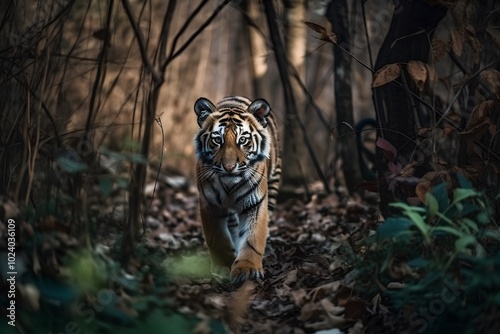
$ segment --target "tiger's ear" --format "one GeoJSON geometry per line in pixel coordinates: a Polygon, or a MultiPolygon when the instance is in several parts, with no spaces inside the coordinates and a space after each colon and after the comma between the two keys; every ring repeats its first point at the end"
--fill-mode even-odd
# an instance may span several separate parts
{"type": "Polygon", "coordinates": [[[254,101],[253,101],[248,108],[248,111],[253,114],[262,126],[265,127],[267,126],[267,122],[266,117],[270,114],[271,108],[269,104],[266,100],[262,99],[258,99],[254,101]]]}
{"type": "Polygon", "coordinates": [[[210,115],[210,113],[214,112],[216,109],[215,105],[209,100],[203,97],[201,97],[196,101],[194,106],[194,110],[197,116],[197,121],[199,126],[201,127],[206,118],[210,115]]]}

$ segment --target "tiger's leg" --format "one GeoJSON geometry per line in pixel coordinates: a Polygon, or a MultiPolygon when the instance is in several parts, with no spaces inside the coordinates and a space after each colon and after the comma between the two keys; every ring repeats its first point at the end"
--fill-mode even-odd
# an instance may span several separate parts
{"type": "Polygon", "coordinates": [[[227,225],[228,217],[231,216],[227,210],[222,208],[216,207],[206,203],[200,207],[201,219],[206,243],[208,247],[211,260],[211,271],[213,275],[218,277],[227,278],[232,264],[236,256],[236,250],[232,240],[232,238],[227,225]]]}
{"type": "Polygon", "coordinates": [[[230,275],[231,281],[234,285],[239,285],[248,280],[256,280],[264,278],[263,266],[262,262],[266,245],[268,229],[268,211],[267,194],[259,204],[240,213],[239,247],[237,256],[232,266],[230,275]]]}
{"type": "Polygon", "coordinates": [[[236,253],[239,248],[239,219],[238,215],[236,211],[231,210],[228,212],[227,225],[236,253]]]}

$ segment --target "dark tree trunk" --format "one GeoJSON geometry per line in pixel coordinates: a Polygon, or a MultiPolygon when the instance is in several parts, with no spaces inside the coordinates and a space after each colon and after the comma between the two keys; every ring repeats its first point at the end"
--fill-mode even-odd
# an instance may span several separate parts
{"type": "Polygon", "coordinates": [[[285,117],[284,136],[282,168],[283,168],[282,179],[282,185],[280,191],[280,197],[298,196],[303,196],[304,192],[299,190],[306,187],[306,180],[300,164],[302,157],[307,156],[307,151],[303,141],[301,140],[304,136],[301,130],[300,121],[295,97],[289,74],[288,68],[289,64],[285,48],[278,24],[277,16],[273,1],[263,1],[265,11],[271,39],[281,81],[283,88],[285,103],[285,117]]]}
{"type": "MultiPolygon", "coordinates": [[[[334,85],[336,116],[336,124],[341,124],[342,121],[354,126],[353,103],[352,98],[352,80],[351,60],[350,56],[344,53],[337,45],[333,45],[334,57],[334,66],[335,80],[334,85]]],[[[342,162],[342,167],[347,188],[351,193],[357,189],[362,180],[359,161],[360,158],[353,149],[356,147],[356,137],[352,130],[346,126],[339,125],[337,134],[343,138],[337,142],[342,162]]],[[[348,11],[347,0],[332,0],[329,5],[327,13],[328,20],[332,23],[333,32],[337,35],[338,43],[345,49],[349,51],[350,34],[349,33],[348,11]]]]}
{"type": "MultiPolygon", "coordinates": [[[[375,71],[388,64],[399,63],[404,64],[411,60],[416,60],[428,63],[430,52],[430,41],[434,30],[446,14],[446,8],[438,5],[429,5],[425,0],[404,0],[396,3],[390,28],[378,55],[375,66],[375,71]]],[[[409,161],[410,155],[415,148],[408,138],[415,138],[416,130],[415,123],[409,99],[402,81],[398,79],[400,84],[392,83],[374,89],[374,101],[377,112],[377,118],[380,128],[377,134],[388,141],[398,149],[398,157],[403,165],[409,161]]],[[[380,210],[385,217],[389,214],[388,204],[395,199],[406,200],[402,198],[395,198],[388,188],[387,176],[389,175],[387,164],[381,151],[377,149],[377,166],[379,173],[380,210]]],[[[409,86],[415,93],[414,87],[409,86]]]]}

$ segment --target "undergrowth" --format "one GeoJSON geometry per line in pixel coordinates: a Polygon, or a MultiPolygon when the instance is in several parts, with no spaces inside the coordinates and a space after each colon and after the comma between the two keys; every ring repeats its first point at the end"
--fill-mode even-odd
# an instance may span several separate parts
{"type": "Polygon", "coordinates": [[[379,293],[384,301],[384,305],[389,305],[394,318],[390,322],[400,324],[400,328],[392,328],[396,331],[406,330],[411,333],[447,333],[453,331],[463,333],[487,332],[495,325],[499,315],[500,305],[500,232],[493,208],[494,199],[479,191],[475,190],[463,176],[459,175],[459,187],[453,190],[445,183],[441,183],[426,195],[426,207],[411,206],[400,202],[391,205],[400,210],[400,214],[388,218],[367,241],[367,250],[357,265],[359,270],[357,284],[360,291],[367,296],[374,296],[379,293]]]}

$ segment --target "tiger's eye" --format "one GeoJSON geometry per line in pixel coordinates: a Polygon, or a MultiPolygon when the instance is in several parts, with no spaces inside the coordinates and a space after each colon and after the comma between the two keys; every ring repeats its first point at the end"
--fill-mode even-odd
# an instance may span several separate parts
{"type": "Polygon", "coordinates": [[[239,142],[238,141],[239,145],[245,146],[243,145],[246,145],[248,142],[248,138],[246,137],[240,137],[239,142]]]}
{"type": "Polygon", "coordinates": [[[212,137],[212,139],[211,140],[214,145],[221,145],[222,141],[220,137],[212,137]]]}

